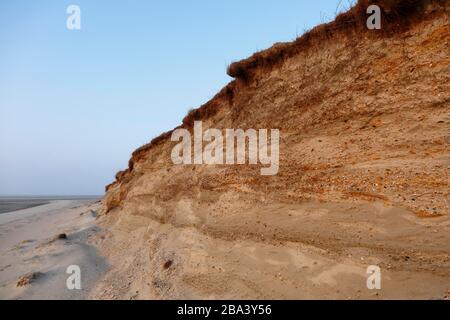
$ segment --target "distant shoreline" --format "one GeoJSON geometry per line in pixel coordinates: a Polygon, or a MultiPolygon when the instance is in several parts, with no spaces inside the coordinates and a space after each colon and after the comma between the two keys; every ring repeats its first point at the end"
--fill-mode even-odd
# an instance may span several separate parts
{"type": "Polygon", "coordinates": [[[46,201],[24,200],[16,200],[18,201],[10,200],[0,200],[0,214],[18,211],[35,207],[48,204],[51,201],[46,201]]]}
{"type": "Polygon", "coordinates": [[[92,200],[101,199],[101,196],[0,196],[0,214],[13,212],[31,208],[49,204],[53,201],[58,200],[92,200]]]}

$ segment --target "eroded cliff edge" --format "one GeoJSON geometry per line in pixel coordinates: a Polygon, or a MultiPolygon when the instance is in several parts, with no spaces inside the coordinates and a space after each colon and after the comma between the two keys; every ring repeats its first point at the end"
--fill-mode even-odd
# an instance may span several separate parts
{"type": "MultiPolygon", "coordinates": [[[[174,143],[170,141],[170,131],[134,152],[126,171],[118,173],[116,182],[107,187],[101,221],[112,231],[100,241],[119,266],[110,273],[110,279],[124,274],[132,279],[119,290],[107,280],[98,295],[121,292],[123,297],[137,288],[142,297],[245,297],[249,298],[274,297],[341,297],[334,287],[336,274],[345,278],[359,273],[369,261],[388,269],[399,284],[402,277],[411,281],[428,281],[429,289],[419,287],[414,294],[429,296],[432,289],[448,285],[450,241],[449,231],[450,107],[450,45],[449,1],[360,1],[352,10],[337,17],[336,21],[316,28],[292,43],[280,44],[230,66],[228,73],[236,78],[208,103],[187,115],[181,126],[191,130],[194,120],[202,120],[204,128],[278,128],[281,133],[279,174],[271,177],[260,176],[260,166],[185,166],[173,165],[170,156],[174,143]],[[371,32],[365,29],[364,11],[369,3],[377,3],[383,8],[384,30],[371,32]]],[[[393,289],[385,297],[408,297],[408,290],[400,290],[393,281],[393,289]]],[[[358,285],[346,283],[341,291],[358,293],[358,285]]]]}

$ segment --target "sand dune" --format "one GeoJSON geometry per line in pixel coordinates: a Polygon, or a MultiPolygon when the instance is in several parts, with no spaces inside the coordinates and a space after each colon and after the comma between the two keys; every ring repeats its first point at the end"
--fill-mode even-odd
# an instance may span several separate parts
{"type": "MultiPolygon", "coordinates": [[[[408,11],[408,15],[398,15],[392,10],[392,32],[370,33],[364,25],[356,27],[353,13],[365,15],[367,1],[360,0],[355,10],[338,17],[334,23],[322,25],[290,44],[278,44],[230,67],[229,72],[236,79],[204,105],[189,112],[179,127],[193,132],[194,121],[202,121],[203,129],[262,128],[280,130],[280,166],[277,176],[261,177],[259,165],[174,165],[170,157],[175,144],[169,131],[133,152],[127,169],[117,174],[116,181],[108,186],[99,223],[105,230],[105,241],[98,245],[113,267],[93,292],[95,298],[177,299],[182,298],[229,299],[245,298],[258,299],[348,299],[439,299],[447,297],[450,286],[450,175],[450,31],[448,1],[419,1],[424,7],[408,11]],[[382,273],[382,288],[376,291],[367,287],[367,268],[378,265],[382,273]]],[[[380,4],[404,4],[408,1],[375,1],[380,4]]]]}

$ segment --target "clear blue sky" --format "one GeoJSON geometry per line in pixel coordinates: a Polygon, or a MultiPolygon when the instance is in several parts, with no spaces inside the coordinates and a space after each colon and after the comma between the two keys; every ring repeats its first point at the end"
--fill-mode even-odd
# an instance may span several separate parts
{"type": "Polygon", "coordinates": [[[103,194],[104,186],[112,181],[117,171],[126,168],[131,152],[157,135],[178,125],[188,109],[199,106],[208,100],[230,80],[225,71],[230,62],[244,58],[277,42],[292,40],[306,29],[331,19],[335,13],[338,0],[271,0],[223,0],[155,1],[71,0],[0,1],[0,194],[33,195],[74,195],[103,194]],[[66,29],[66,7],[71,4],[80,5],[82,30],[70,31],[66,29]]]}

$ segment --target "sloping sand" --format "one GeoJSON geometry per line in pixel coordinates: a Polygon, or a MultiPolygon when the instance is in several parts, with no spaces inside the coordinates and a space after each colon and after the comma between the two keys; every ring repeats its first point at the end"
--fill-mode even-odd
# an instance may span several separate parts
{"type": "Polygon", "coordinates": [[[107,262],[98,255],[96,248],[89,244],[89,238],[100,230],[94,223],[99,204],[84,200],[57,200],[45,205],[0,215],[0,299],[85,299],[94,283],[104,272],[107,268],[107,262]],[[81,270],[81,290],[67,290],[66,279],[71,275],[66,273],[67,267],[71,265],[78,265],[81,270]],[[19,278],[30,273],[34,273],[35,277],[29,284],[20,287],[16,286],[19,278]],[[55,239],[58,235],[63,233],[67,234],[67,239],[55,239]]]}
{"type": "MultiPolygon", "coordinates": [[[[262,299],[444,299],[450,284],[448,262],[450,223],[447,216],[424,221],[404,209],[393,207],[385,203],[364,201],[332,203],[311,202],[298,205],[249,205],[243,209],[240,194],[228,193],[222,196],[222,204],[228,203],[227,216],[211,216],[210,209],[202,208],[189,199],[176,200],[176,217],[169,224],[141,216],[122,212],[120,219],[112,214],[96,221],[95,214],[100,204],[86,204],[81,201],[59,201],[6,216],[0,220],[0,299],[235,299],[239,298],[262,299]],[[81,270],[82,290],[68,290],[66,286],[66,268],[71,265],[79,265],[81,270]],[[369,290],[366,286],[368,265],[379,265],[382,269],[382,290],[369,290]],[[18,278],[29,273],[36,273],[37,277],[23,287],[17,287],[18,278]],[[67,239],[54,239],[61,233],[67,234],[67,239]]],[[[211,195],[202,193],[198,196],[212,201],[211,195]]]]}
{"type": "MultiPolygon", "coordinates": [[[[243,201],[249,201],[247,195],[227,193],[220,203],[228,207],[225,211],[212,202],[207,207],[186,198],[164,204],[176,208],[171,221],[163,222],[144,215],[133,206],[100,219],[105,231],[100,248],[113,267],[94,290],[92,296],[101,299],[446,299],[450,283],[450,219],[446,217],[423,220],[409,211],[378,201],[308,202],[296,205],[278,204],[261,205],[254,201],[243,206],[243,201]],[[382,275],[381,290],[369,290],[367,286],[367,268],[372,265],[380,266],[382,275]]],[[[208,199],[208,194],[200,193],[197,198],[208,199]]]]}

